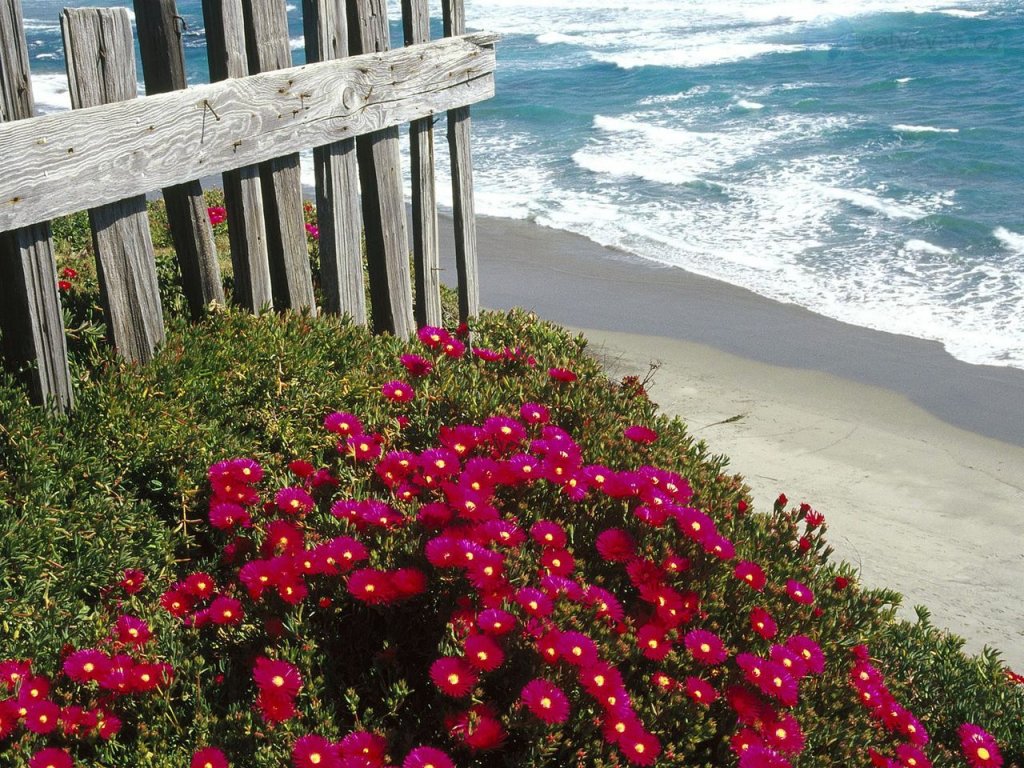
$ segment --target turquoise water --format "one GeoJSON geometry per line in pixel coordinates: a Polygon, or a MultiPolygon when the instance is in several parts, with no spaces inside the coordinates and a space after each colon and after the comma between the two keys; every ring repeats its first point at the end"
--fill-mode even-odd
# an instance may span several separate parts
{"type": "MultiPolygon", "coordinates": [[[[478,210],[568,230],[639,255],[726,281],[854,324],[941,341],[954,356],[970,362],[1024,367],[1024,130],[1024,4],[1021,0],[948,2],[871,0],[855,4],[830,0],[692,2],[587,0],[468,0],[469,26],[504,33],[499,46],[498,97],[473,109],[478,210]]],[[[66,2],[24,0],[38,102],[48,110],[65,103],[57,12],[66,2]]],[[[198,2],[181,0],[191,81],[206,80],[201,13],[198,2]]],[[[296,63],[302,62],[301,19],[293,6],[289,10],[296,63]]]]}

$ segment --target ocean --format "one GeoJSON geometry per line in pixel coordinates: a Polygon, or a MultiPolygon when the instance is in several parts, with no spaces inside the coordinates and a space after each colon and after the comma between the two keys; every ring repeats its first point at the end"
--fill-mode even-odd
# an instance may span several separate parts
{"type": "MultiPolygon", "coordinates": [[[[1024,367],[1024,0],[865,0],[855,3],[836,0],[467,0],[468,27],[499,32],[497,97],[472,109],[477,211],[578,233],[604,245],[727,282],[856,325],[938,341],[954,356],[969,363],[1024,367]]],[[[23,0],[37,103],[46,111],[68,107],[57,16],[61,7],[102,2],[23,0]]],[[[187,25],[186,49],[190,82],[207,80],[201,9],[198,0],[178,0],[187,25]]],[[[289,5],[294,61],[303,62],[300,7],[289,5]]],[[[395,38],[400,39],[397,4],[392,0],[395,38]]],[[[440,184],[440,200],[450,202],[450,185],[440,184]]],[[[435,33],[440,34],[440,8],[436,8],[435,33]]]]}

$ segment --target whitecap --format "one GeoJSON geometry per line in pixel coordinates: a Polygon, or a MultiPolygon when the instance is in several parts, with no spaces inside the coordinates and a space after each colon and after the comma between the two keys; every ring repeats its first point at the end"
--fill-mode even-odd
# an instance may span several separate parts
{"type": "Polygon", "coordinates": [[[942,128],[930,126],[902,124],[891,125],[892,130],[903,133],[931,133],[954,134],[959,133],[959,129],[955,128],[942,128]]]}
{"type": "Polygon", "coordinates": [[[953,254],[950,250],[926,241],[918,239],[909,239],[904,245],[905,250],[944,256],[953,254]]]}
{"type": "Polygon", "coordinates": [[[1008,249],[1017,253],[1024,256],[1024,235],[1014,232],[1003,227],[998,227],[993,231],[993,235],[1008,249]]]}
{"type": "Polygon", "coordinates": [[[766,106],[761,103],[741,98],[736,101],[736,106],[749,110],[760,110],[766,106]]]}
{"type": "Polygon", "coordinates": [[[938,13],[958,18],[970,19],[971,18],[977,18],[987,15],[987,10],[970,10],[955,8],[950,8],[948,9],[938,9],[938,13]]]}
{"type": "Polygon", "coordinates": [[[580,38],[568,35],[558,32],[546,32],[536,37],[536,42],[543,45],[564,44],[576,45],[581,43],[580,38]]]}
{"type": "Polygon", "coordinates": [[[892,219],[907,219],[914,220],[922,218],[927,214],[921,209],[911,205],[902,205],[894,201],[879,197],[869,191],[860,189],[846,189],[831,187],[824,187],[822,191],[831,199],[847,202],[859,208],[874,211],[892,219]]]}
{"type": "Polygon", "coordinates": [[[910,77],[902,77],[896,79],[895,82],[902,85],[911,82],[916,78],[910,77]]]}

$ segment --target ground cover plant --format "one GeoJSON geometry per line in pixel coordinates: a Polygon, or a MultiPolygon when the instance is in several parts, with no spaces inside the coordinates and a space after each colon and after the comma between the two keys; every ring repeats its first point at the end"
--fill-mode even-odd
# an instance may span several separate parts
{"type": "Polygon", "coordinates": [[[28,405],[20,386],[5,377],[0,389],[0,755],[11,766],[404,766],[1019,766],[1024,758],[1024,689],[993,652],[967,658],[955,636],[895,618],[896,593],[860,586],[854,568],[830,561],[825,517],[810,506],[780,498],[771,510],[754,510],[739,479],[678,421],[661,415],[637,378],[610,383],[578,337],[521,312],[482,315],[469,330],[426,329],[410,343],[372,335],[339,319],[217,312],[200,324],[173,323],[166,347],[146,368],[120,364],[100,345],[80,347],[76,361],[79,407],[71,419],[53,418],[28,405]]]}

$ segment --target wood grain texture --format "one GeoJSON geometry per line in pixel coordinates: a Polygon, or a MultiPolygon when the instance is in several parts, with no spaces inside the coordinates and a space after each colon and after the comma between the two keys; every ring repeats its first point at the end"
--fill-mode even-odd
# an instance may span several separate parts
{"type": "MultiPolygon", "coordinates": [[[[0,324],[3,340],[2,356],[7,364],[22,371],[33,402],[60,410],[71,409],[74,401],[69,368],[61,304],[56,281],[56,267],[49,223],[45,222],[0,235],[0,280],[4,293],[0,306],[0,324]]],[[[0,0],[0,123],[33,118],[34,105],[20,0],[0,0]]]]}
{"type": "MultiPolygon", "coordinates": [[[[409,131],[410,143],[412,217],[415,290],[414,315],[418,325],[442,326],[440,283],[441,272],[438,233],[434,147],[433,118],[427,117],[411,122],[409,131]]],[[[404,41],[407,46],[429,42],[430,36],[428,0],[402,0],[404,41]]]]}
{"type": "MultiPolygon", "coordinates": [[[[365,325],[367,321],[363,264],[357,159],[354,139],[347,139],[314,149],[317,217],[319,232],[320,277],[324,311],[349,316],[356,323],[365,325]]],[[[307,62],[312,63],[346,57],[348,53],[348,25],[344,0],[304,0],[303,5],[307,62]]]]}
{"type": "MultiPolygon", "coordinates": [[[[233,300],[255,314],[273,307],[273,300],[262,191],[258,165],[224,171],[223,178],[233,273],[233,300]]],[[[249,73],[245,42],[245,26],[242,0],[203,0],[203,8],[211,83],[233,78],[245,78],[249,73]]],[[[217,120],[217,116],[209,113],[210,120],[217,120]]]]}
{"type": "MultiPolygon", "coordinates": [[[[275,308],[316,311],[303,212],[300,159],[298,152],[279,156],[260,164],[260,174],[263,193],[268,251],[275,308]]],[[[257,73],[289,68],[292,64],[285,0],[248,0],[245,5],[246,39],[250,72],[257,73]]]]}
{"type": "Polygon", "coordinates": [[[25,40],[24,25],[21,0],[0,0],[0,123],[25,119],[34,115],[34,109],[27,45],[25,40]]]}
{"type": "Polygon", "coordinates": [[[206,85],[118,104],[34,118],[30,127],[18,122],[0,125],[0,231],[31,224],[98,204],[267,160],[279,154],[325,144],[388,127],[494,96],[494,35],[478,34],[413,46],[386,53],[359,56],[206,85]]]}
{"type": "MultiPolygon", "coordinates": [[[[178,185],[164,188],[163,195],[166,204],[169,228],[181,273],[183,290],[194,320],[204,315],[210,302],[225,303],[212,227],[208,216],[201,183],[197,179],[178,185]]],[[[187,88],[181,31],[175,0],[133,0],[146,89],[149,95],[187,88]]]]}
{"type": "MultiPolygon", "coordinates": [[[[89,210],[103,303],[106,315],[108,334],[118,353],[129,360],[143,362],[150,360],[156,347],[164,341],[164,326],[145,196],[135,196],[89,210]]],[[[98,9],[64,9],[61,17],[73,109],[88,108],[116,100],[135,99],[136,93],[134,46],[128,14],[125,8],[98,9]]]]}
{"type": "MultiPolygon", "coordinates": [[[[400,338],[409,338],[415,330],[404,195],[400,163],[400,142],[398,126],[359,136],[356,141],[362,196],[363,215],[374,331],[389,332],[400,338]]],[[[362,53],[385,52],[390,46],[386,0],[354,0],[349,4],[350,20],[350,43],[353,50],[362,53]]]]}
{"type": "MultiPolygon", "coordinates": [[[[471,122],[469,106],[461,106],[449,111],[447,116],[448,128],[447,135],[451,159],[450,163],[453,189],[453,219],[460,320],[465,321],[479,313],[479,289],[476,223],[471,152],[471,122]]],[[[461,35],[465,33],[466,22],[463,0],[442,0],[443,27],[445,36],[461,35]]]]}

